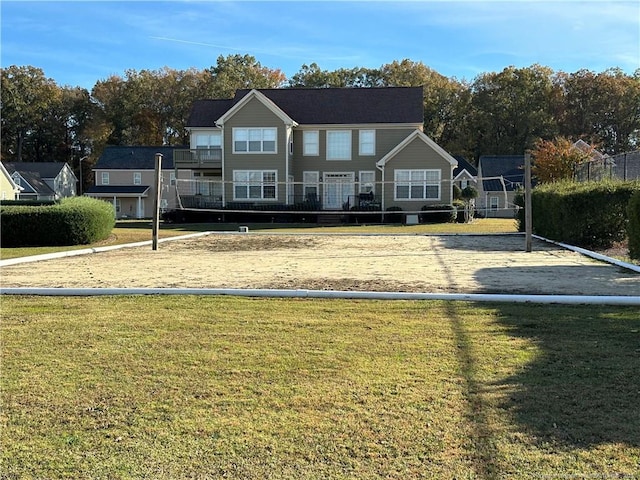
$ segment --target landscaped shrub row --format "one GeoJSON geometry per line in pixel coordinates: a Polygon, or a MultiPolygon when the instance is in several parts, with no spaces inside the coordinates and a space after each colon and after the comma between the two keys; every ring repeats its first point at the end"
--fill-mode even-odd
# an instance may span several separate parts
{"type": "MultiPolygon", "coordinates": [[[[608,182],[589,182],[585,183],[563,182],[544,184],[535,188],[532,193],[532,217],[533,231],[537,234],[555,240],[587,248],[609,248],[614,242],[624,240],[628,221],[627,209],[631,196],[640,190],[640,182],[608,182]]],[[[524,208],[518,212],[519,230],[524,232],[524,208]]],[[[516,201],[520,206],[524,203],[521,197],[516,201]]]]}
{"type": "Polygon", "coordinates": [[[628,218],[628,245],[630,257],[634,259],[640,259],[640,191],[633,194],[629,202],[627,210],[628,218]]]}
{"type": "Polygon", "coordinates": [[[64,198],[60,203],[50,206],[13,206],[1,205],[0,210],[0,215],[2,226],[0,234],[0,244],[5,247],[77,245],[87,244],[102,240],[109,236],[115,224],[114,208],[110,203],[86,197],[64,198]]]}

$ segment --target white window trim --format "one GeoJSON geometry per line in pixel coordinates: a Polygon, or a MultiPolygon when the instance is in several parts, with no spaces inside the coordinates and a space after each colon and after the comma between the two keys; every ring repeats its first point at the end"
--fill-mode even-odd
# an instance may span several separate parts
{"type": "Polygon", "coordinates": [[[221,147],[222,143],[222,137],[221,132],[213,132],[204,134],[204,133],[195,134],[195,148],[208,149],[216,147],[221,147]],[[200,141],[206,138],[206,141],[202,142],[200,141]],[[218,140],[212,141],[214,137],[218,140]]]}
{"type": "Polygon", "coordinates": [[[232,130],[232,150],[233,154],[241,154],[239,155],[248,154],[277,154],[278,146],[278,131],[277,127],[234,127],[232,130]],[[260,142],[261,147],[259,151],[249,151],[250,133],[248,133],[253,130],[259,130],[261,139],[260,142]],[[265,131],[274,131],[274,151],[264,151],[264,135],[265,131]],[[246,131],[246,144],[247,150],[236,150],[236,134],[241,131],[246,131]]]}
{"type": "Polygon", "coordinates": [[[375,196],[375,171],[359,171],[358,182],[359,183],[358,190],[359,193],[368,193],[367,188],[370,183],[371,185],[371,191],[375,196]],[[371,181],[367,180],[363,180],[363,176],[371,176],[373,177],[371,181]]]}
{"type": "Polygon", "coordinates": [[[303,133],[303,156],[319,156],[319,130],[304,130],[303,133]],[[315,134],[315,142],[309,142],[308,138],[306,138],[312,134],[315,134]],[[316,148],[313,150],[308,150],[307,147],[309,145],[316,148]]]}
{"type": "Polygon", "coordinates": [[[109,185],[110,183],[110,177],[109,172],[101,172],[101,185],[109,185]]]}
{"type": "Polygon", "coordinates": [[[136,185],[141,185],[142,181],[142,176],[141,172],[133,172],[133,184],[136,185]]]}
{"type": "Polygon", "coordinates": [[[352,130],[327,130],[326,135],[326,160],[331,161],[350,161],[352,154],[352,130]],[[348,134],[348,152],[346,157],[333,156],[330,147],[330,138],[337,133],[348,134]]]}
{"type": "Polygon", "coordinates": [[[493,196],[489,197],[489,209],[492,211],[497,211],[499,208],[500,200],[498,196],[493,196]]]}
{"type": "Polygon", "coordinates": [[[433,201],[440,201],[442,194],[442,189],[441,185],[442,173],[441,169],[396,169],[394,172],[394,200],[397,201],[418,202],[433,201]],[[399,172],[409,172],[409,176],[411,176],[411,172],[415,172],[420,171],[425,173],[425,178],[427,177],[429,172],[438,172],[438,178],[437,183],[425,180],[423,181],[398,181],[397,176],[399,172]],[[424,196],[420,198],[406,198],[397,196],[398,186],[407,184],[409,187],[409,196],[411,193],[411,187],[420,184],[424,187],[423,192],[424,196]],[[438,193],[437,197],[426,197],[427,187],[430,186],[438,186],[438,193]]]}
{"type": "Polygon", "coordinates": [[[303,197],[305,201],[308,195],[307,190],[309,188],[315,188],[316,192],[316,200],[319,200],[320,194],[320,171],[303,171],[303,197]]]}
{"type": "Polygon", "coordinates": [[[236,201],[256,202],[263,201],[278,201],[278,193],[277,170],[233,170],[233,183],[232,187],[233,191],[233,200],[236,201]],[[256,174],[260,174],[263,179],[259,184],[261,188],[261,198],[251,198],[249,192],[249,187],[259,185],[254,183],[236,180],[236,173],[256,174]],[[236,197],[236,186],[247,186],[247,197],[236,197]],[[264,193],[264,186],[274,186],[274,197],[265,198],[264,193]],[[264,182],[264,173],[272,173],[274,176],[274,182],[264,182]]]}
{"type": "Polygon", "coordinates": [[[366,130],[359,130],[359,156],[375,156],[376,146],[376,129],[368,129],[366,130]],[[371,133],[373,135],[372,146],[371,151],[363,152],[363,145],[367,145],[363,141],[363,134],[367,133],[371,133]]]}

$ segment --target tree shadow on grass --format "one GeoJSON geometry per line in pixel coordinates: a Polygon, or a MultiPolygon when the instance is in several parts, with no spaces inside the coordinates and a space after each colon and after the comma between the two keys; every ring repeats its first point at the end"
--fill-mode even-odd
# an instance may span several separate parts
{"type": "Polygon", "coordinates": [[[541,441],[554,441],[577,448],[607,443],[622,443],[633,446],[640,446],[640,334],[640,309],[633,307],[577,306],[541,305],[524,309],[517,305],[501,304],[499,320],[513,336],[525,338],[539,346],[541,354],[520,372],[500,383],[512,387],[514,391],[502,406],[514,414],[517,421],[541,441]],[[529,319],[523,314],[532,308],[539,313],[529,319]]]}

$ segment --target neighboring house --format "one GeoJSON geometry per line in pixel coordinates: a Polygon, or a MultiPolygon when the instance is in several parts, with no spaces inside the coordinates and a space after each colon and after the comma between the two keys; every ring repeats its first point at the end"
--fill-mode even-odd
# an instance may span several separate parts
{"type": "Polygon", "coordinates": [[[173,161],[174,150],[178,147],[118,146],[107,146],[93,168],[96,183],[85,192],[86,196],[98,198],[113,203],[117,218],[149,218],[153,216],[153,210],[155,199],[155,158],[157,153],[162,154],[162,176],[160,209],[176,209],[175,180],[175,173],[173,161]]]}
{"type": "Polygon", "coordinates": [[[583,140],[580,139],[573,143],[572,147],[588,155],[589,157],[588,161],[602,161],[608,158],[609,156],[599,151],[583,140]]]}
{"type": "Polygon", "coordinates": [[[458,163],[457,167],[453,170],[453,183],[458,186],[461,190],[469,186],[471,186],[477,189],[477,183],[478,171],[476,167],[470,164],[467,160],[460,156],[454,156],[454,157],[458,163]]]}
{"type": "Polygon", "coordinates": [[[309,203],[316,210],[341,210],[366,206],[384,210],[393,206],[408,211],[418,211],[427,204],[450,204],[452,200],[452,173],[457,161],[423,133],[423,88],[403,87],[399,88],[322,88],[239,90],[233,99],[196,101],[186,125],[190,135],[190,149],[175,149],[174,159],[182,205],[187,208],[233,208],[246,209],[309,203]]]}
{"type": "Polygon", "coordinates": [[[15,184],[22,188],[18,198],[22,199],[39,200],[58,200],[62,198],[76,196],[76,187],[78,180],[70,166],[66,163],[62,162],[6,162],[5,166],[15,184]]]}
{"type": "Polygon", "coordinates": [[[492,156],[487,155],[479,157],[478,166],[478,197],[476,203],[476,210],[482,215],[488,217],[496,217],[511,218],[515,216],[514,201],[516,191],[524,185],[524,155],[506,155],[492,156]]]}
{"type": "Polygon", "coordinates": [[[20,191],[21,193],[22,188],[17,185],[3,164],[0,161],[0,200],[14,200],[18,198],[20,191]]]}

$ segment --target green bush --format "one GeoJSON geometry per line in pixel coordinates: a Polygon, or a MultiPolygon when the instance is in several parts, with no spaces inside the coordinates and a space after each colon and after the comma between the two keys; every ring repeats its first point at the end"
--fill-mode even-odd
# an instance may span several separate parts
{"type": "Polygon", "coordinates": [[[79,245],[88,244],[105,239],[109,236],[115,224],[115,218],[113,204],[87,197],[74,197],[64,199],[57,204],[50,206],[0,206],[0,217],[2,224],[2,228],[0,232],[0,244],[4,247],[79,245]]]}
{"type": "Polygon", "coordinates": [[[421,223],[450,223],[456,221],[457,213],[457,209],[451,205],[424,205],[421,209],[420,219],[421,223]]]}
{"type": "Polygon", "coordinates": [[[640,259],[640,191],[638,191],[632,195],[627,208],[628,222],[627,228],[628,236],[628,245],[630,257],[634,259],[640,259]]]}
{"type": "MultiPolygon", "coordinates": [[[[632,195],[640,189],[640,182],[622,182],[607,181],[582,183],[568,182],[559,182],[540,185],[532,191],[532,219],[533,231],[537,234],[555,240],[587,248],[608,248],[615,242],[625,239],[628,218],[627,213],[627,206],[632,195]]],[[[524,208],[517,215],[520,231],[524,231],[524,208]]],[[[516,204],[523,206],[523,199],[520,195],[516,200],[516,204]]]]}

